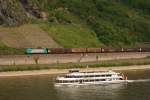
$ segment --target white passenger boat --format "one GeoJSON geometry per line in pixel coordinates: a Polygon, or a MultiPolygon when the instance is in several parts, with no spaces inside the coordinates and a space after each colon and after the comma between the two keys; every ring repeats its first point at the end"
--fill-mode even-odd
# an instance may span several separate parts
{"type": "Polygon", "coordinates": [[[79,72],[79,70],[69,70],[69,73],[68,73],[63,76],[58,76],[56,79],[56,81],[55,86],[66,85],[86,85],[99,84],[118,83],[123,83],[128,82],[128,81],[127,77],[120,73],[115,72],[111,70],[106,71],[102,71],[86,72],[79,72]]]}

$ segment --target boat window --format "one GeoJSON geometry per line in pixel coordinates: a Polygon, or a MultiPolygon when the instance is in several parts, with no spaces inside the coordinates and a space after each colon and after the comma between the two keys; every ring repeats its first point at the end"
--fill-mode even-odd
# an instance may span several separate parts
{"type": "Polygon", "coordinates": [[[70,76],[65,76],[65,78],[70,78],[70,76]]]}
{"type": "Polygon", "coordinates": [[[70,83],[74,83],[74,81],[69,81],[70,83]]]}
{"type": "Polygon", "coordinates": [[[89,82],[89,80],[84,80],[84,82],[89,82]]]}
{"type": "Polygon", "coordinates": [[[66,78],[72,78],[72,76],[68,76],[70,75],[66,76],[64,77],[66,78]]]}
{"type": "Polygon", "coordinates": [[[106,77],[111,77],[111,74],[107,74],[109,75],[106,75],[106,77]]]}
{"type": "Polygon", "coordinates": [[[95,75],[95,77],[101,77],[101,75],[95,75]]]}
{"type": "Polygon", "coordinates": [[[56,80],[57,83],[63,83],[63,81],[61,80],[56,80]]]}
{"type": "Polygon", "coordinates": [[[75,82],[80,82],[77,80],[75,80],[75,82]]]}
{"type": "Polygon", "coordinates": [[[100,81],[106,81],[106,79],[100,79],[100,81]]]}
{"type": "Polygon", "coordinates": [[[56,83],[62,83],[58,80],[56,80],[56,83]]]}
{"type": "Polygon", "coordinates": [[[83,76],[86,78],[90,76],[88,75],[83,76]]]}
{"type": "Polygon", "coordinates": [[[67,81],[63,81],[62,83],[67,83],[67,81]]]}
{"type": "Polygon", "coordinates": [[[80,78],[85,77],[83,76],[77,76],[80,78]]]}
{"type": "Polygon", "coordinates": [[[69,70],[69,73],[79,72],[79,70],[69,70]]]}
{"type": "Polygon", "coordinates": [[[108,75],[84,75],[76,76],[70,75],[66,75],[65,78],[82,78],[95,77],[111,77],[113,75],[109,74],[106,74],[108,75]]]}
{"type": "Polygon", "coordinates": [[[65,78],[78,78],[78,76],[72,76],[69,75],[65,76],[65,78]]]}
{"type": "Polygon", "coordinates": [[[100,81],[107,81],[104,79],[96,79],[94,80],[84,80],[84,82],[89,82],[100,81]]]}

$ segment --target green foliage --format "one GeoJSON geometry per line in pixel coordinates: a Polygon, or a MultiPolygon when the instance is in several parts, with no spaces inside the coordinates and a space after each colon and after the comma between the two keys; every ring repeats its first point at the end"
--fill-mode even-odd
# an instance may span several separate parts
{"type": "MultiPolygon", "coordinates": [[[[82,21],[81,23],[86,23],[93,30],[94,30],[100,42],[104,43],[106,45],[116,46],[133,45],[137,42],[150,42],[150,33],[149,28],[150,30],[149,22],[150,24],[150,18],[148,14],[149,14],[150,2],[149,0],[52,0],[51,3],[45,5],[49,5],[49,9],[48,9],[50,13],[55,13],[54,15],[50,14],[50,18],[54,18],[57,23],[61,24],[68,23],[70,24],[75,23],[70,20],[74,18],[70,18],[66,17],[66,13],[70,12],[79,17],[82,21]]],[[[63,36],[67,36],[67,33],[66,35],[63,36]]]]}
{"type": "MultiPolygon", "coordinates": [[[[78,46],[88,47],[93,45],[93,47],[99,46],[102,44],[109,46],[120,46],[133,45],[139,42],[150,42],[150,0],[25,0],[32,8],[36,7],[40,9],[40,11],[45,11],[47,12],[49,16],[48,17],[47,24],[45,28],[56,41],[66,47],[80,47],[78,46]],[[89,35],[95,33],[94,38],[89,35]],[[71,36],[75,38],[71,40],[71,36]],[[93,39],[96,39],[92,44],[93,39]],[[83,28],[83,26],[85,26],[88,28],[83,28]],[[55,31],[52,30],[55,28],[55,31]],[[52,34],[50,33],[55,32],[52,34]],[[82,28],[82,30],[79,29],[82,28]],[[91,40],[89,39],[92,38],[91,40]],[[86,41],[87,43],[84,42],[86,41]],[[81,43],[78,42],[83,42],[81,43]]],[[[15,17],[18,18],[17,13],[18,12],[23,11],[21,10],[16,10],[16,7],[15,10],[7,10],[10,11],[16,11],[16,13],[15,17]]],[[[20,7],[17,9],[21,9],[19,3],[16,3],[17,7],[20,7]]],[[[14,3],[12,3],[12,7],[14,7],[14,3]]],[[[13,14],[11,13],[7,12],[11,15],[13,14]]],[[[1,17],[0,19],[0,24],[1,22],[1,17]]],[[[19,18],[21,18],[20,15],[19,18]]]]}
{"type": "Polygon", "coordinates": [[[150,13],[150,0],[122,0],[122,2],[127,3],[125,4],[129,5],[134,8],[137,8],[145,12],[150,13]]]}
{"type": "Polygon", "coordinates": [[[0,43],[0,55],[3,54],[24,54],[25,50],[26,49],[20,49],[8,47],[4,44],[1,42],[0,43]]]}
{"type": "Polygon", "coordinates": [[[51,36],[53,37],[56,42],[57,40],[57,42],[65,47],[99,47],[103,45],[98,41],[98,40],[94,31],[92,31],[89,27],[82,25],[78,24],[68,25],[63,25],[55,24],[57,25],[49,26],[42,26],[50,35],[51,36]]]}

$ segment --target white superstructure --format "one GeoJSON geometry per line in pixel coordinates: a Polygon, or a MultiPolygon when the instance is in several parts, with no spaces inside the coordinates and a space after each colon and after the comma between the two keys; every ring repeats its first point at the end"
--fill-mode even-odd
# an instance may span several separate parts
{"type": "Polygon", "coordinates": [[[63,76],[58,76],[56,79],[56,84],[55,82],[56,87],[58,85],[83,85],[98,84],[114,83],[118,83],[127,82],[127,77],[124,77],[126,76],[120,74],[120,73],[115,72],[111,70],[107,71],[103,71],[102,73],[102,71],[86,72],[80,72],[77,70],[70,70],[69,73],[68,73],[63,76]]]}

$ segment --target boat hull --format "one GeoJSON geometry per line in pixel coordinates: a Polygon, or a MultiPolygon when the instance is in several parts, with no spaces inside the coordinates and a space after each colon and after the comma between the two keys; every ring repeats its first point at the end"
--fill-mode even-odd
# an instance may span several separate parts
{"type": "Polygon", "coordinates": [[[78,83],[80,82],[76,83],[78,82],[74,83],[55,83],[55,86],[64,86],[62,85],[67,86],[74,86],[79,85],[77,86],[84,85],[98,85],[111,84],[115,84],[126,83],[130,80],[116,80],[114,81],[107,81],[93,82],[86,82],[78,83]]]}

